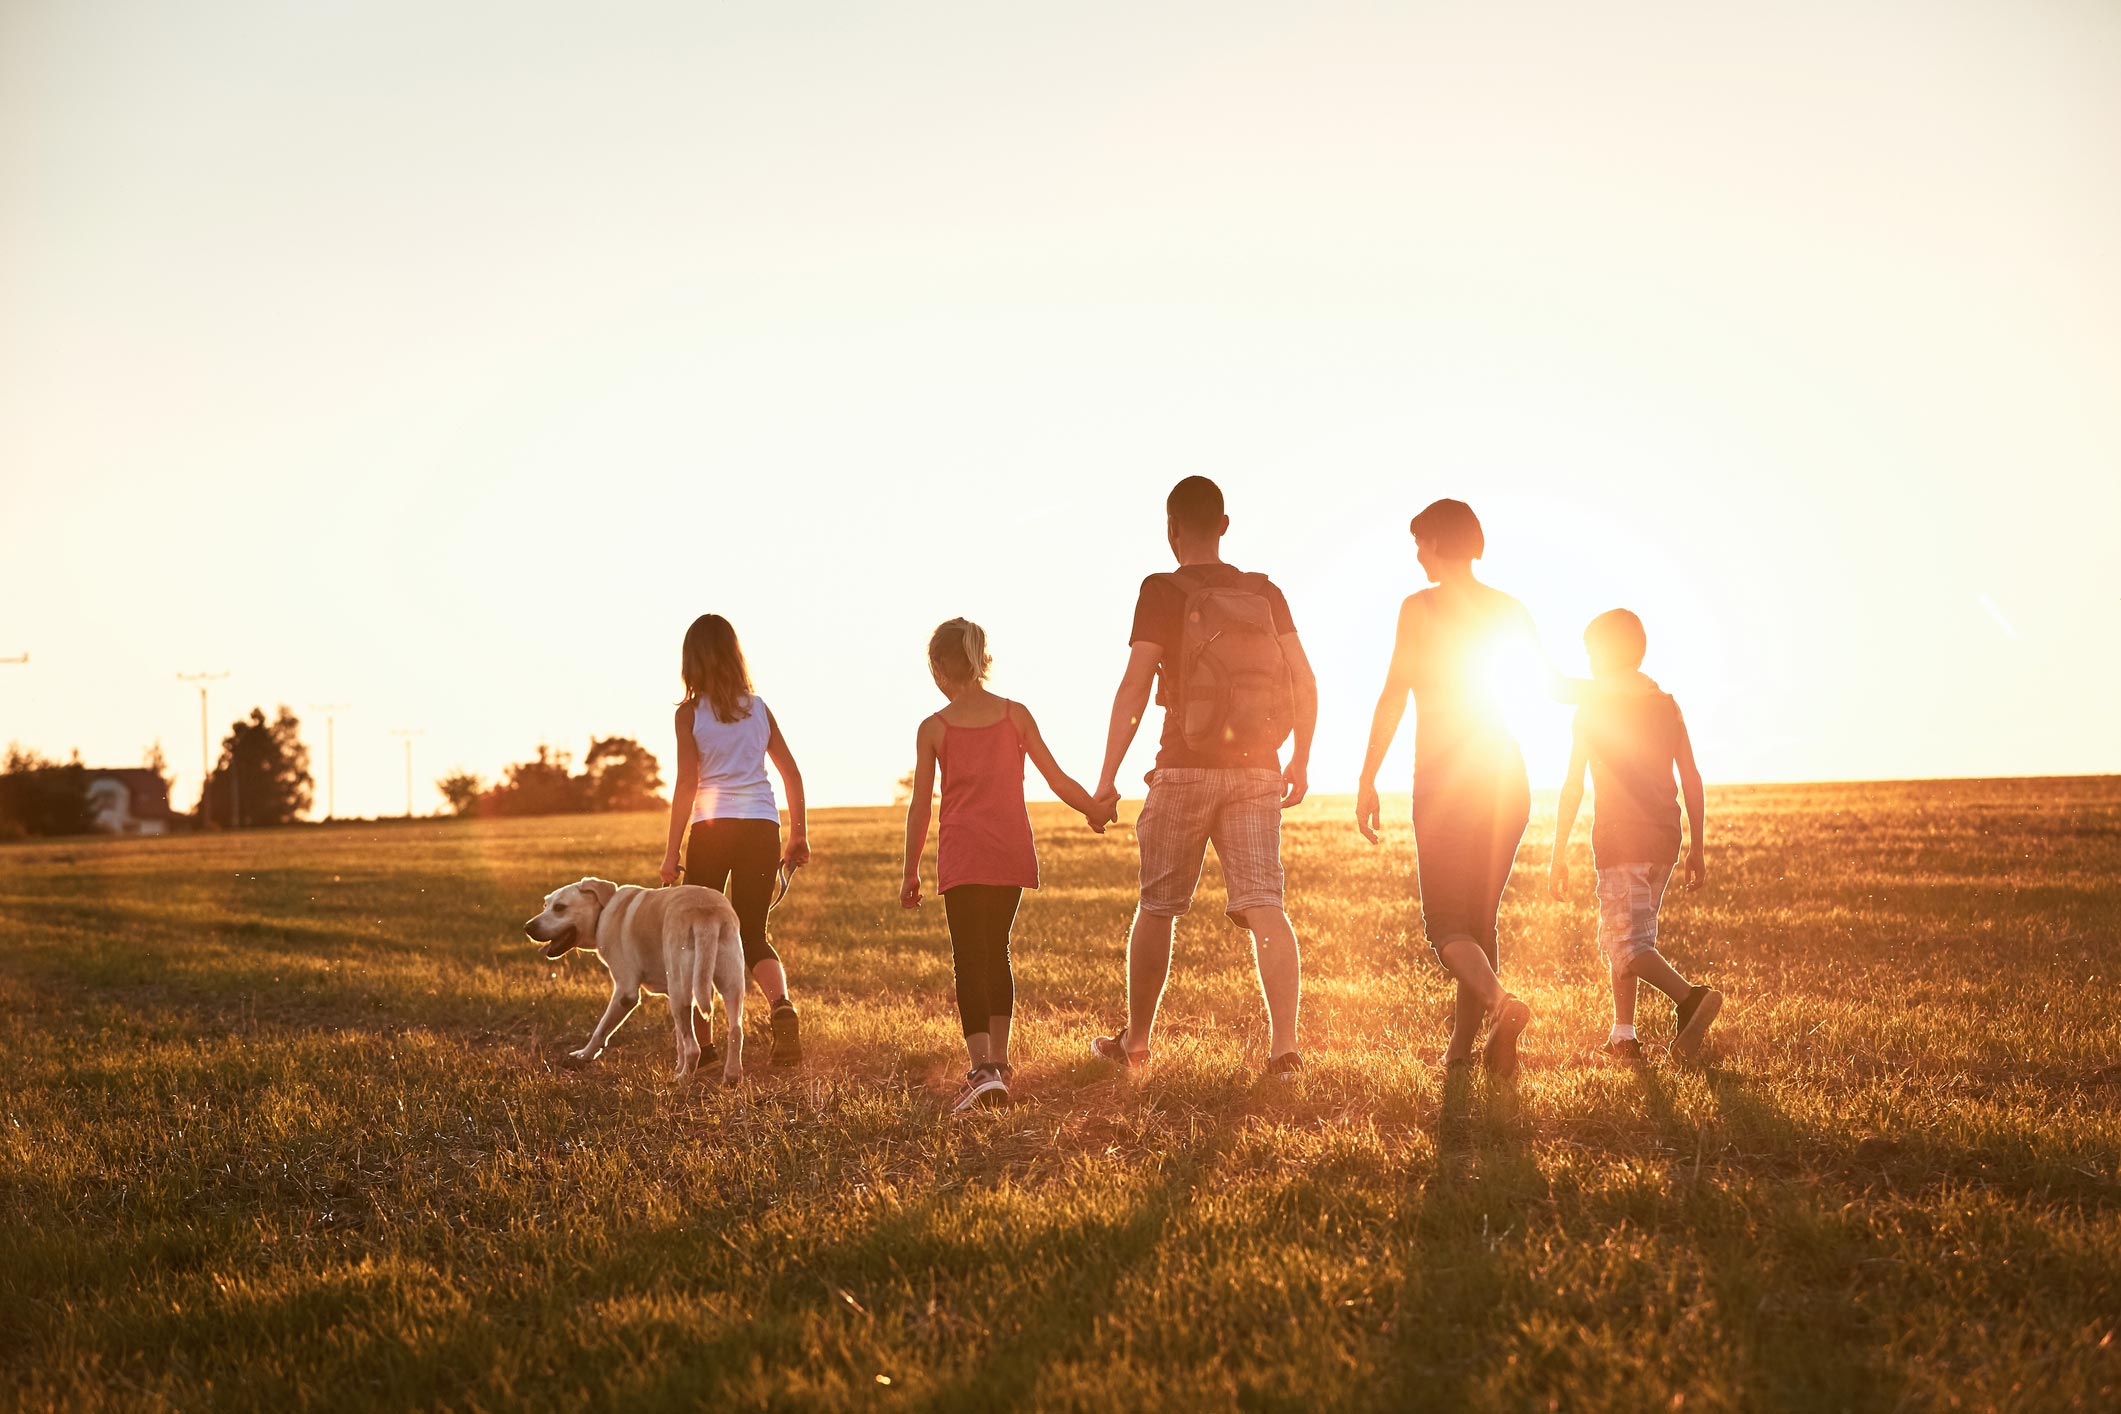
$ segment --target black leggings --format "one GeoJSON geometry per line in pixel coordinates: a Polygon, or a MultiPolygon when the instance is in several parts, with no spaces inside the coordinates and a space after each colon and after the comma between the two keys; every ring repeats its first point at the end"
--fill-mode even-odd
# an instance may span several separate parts
{"type": "Polygon", "coordinates": [[[738,915],[746,970],[779,957],[768,941],[767,924],[780,857],[780,834],[778,821],[731,818],[692,822],[686,848],[684,882],[724,892],[738,915]]]}
{"type": "Polygon", "coordinates": [[[960,884],[942,893],[952,944],[957,1000],[965,1036],[989,1033],[992,1018],[1013,1016],[1013,979],[1009,949],[1011,931],[1023,890],[1015,886],[960,884]]]}

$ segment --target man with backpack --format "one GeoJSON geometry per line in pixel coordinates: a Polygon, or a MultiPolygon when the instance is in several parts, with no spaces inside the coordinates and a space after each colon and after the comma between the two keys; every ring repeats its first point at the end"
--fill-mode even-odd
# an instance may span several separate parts
{"type": "Polygon", "coordinates": [[[1317,711],[1316,684],[1282,592],[1263,574],[1244,572],[1221,561],[1220,543],[1229,526],[1221,490],[1204,476],[1180,481],[1167,498],[1167,534],[1179,569],[1144,579],[1135,610],[1129,663],[1114,699],[1097,798],[1117,802],[1116,776],[1149,703],[1153,683],[1165,712],[1161,739],[1136,831],[1141,853],[1141,889],[1128,947],[1129,1024],[1092,1042],[1094,1054],[1123,1065],[1143,1065],[1169,968],[1175,919],[1189,910],[1211,840],[1225,876],[1228,918],[1251,932],[1270,1029],[1267,1074],[1288,1077],[1302,1067],[1296,1044],[1300,972],[1298,941],[1284,908],[1279,815],[1303,799],[1317,711]],[[1293,733],[1294,749],[1284,769],[1278,751],[1293,733]]]}

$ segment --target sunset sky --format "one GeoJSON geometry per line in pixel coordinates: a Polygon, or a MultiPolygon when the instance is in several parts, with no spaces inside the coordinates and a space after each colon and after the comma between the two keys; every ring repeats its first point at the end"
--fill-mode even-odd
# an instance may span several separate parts
{"type": "MultiPolygon", "coordinates": [[[[215,740],[250,705],[352,703],[337,727],[340,813],[404,809],[400,727],[413,727],[422,812],[436,777],[623,732],[668,760],[680,635],[700,611],[727,613],[821,803],[887,801],[934,694],[922,648],[937,620],[964,613],[989,628],[1000,691],[1028,702],[1069,770],[1093,777],[1139,578],[1166,566],[1161,497],[1178,476],[1207,473],[1230,497],[1229,558],[1281,582],[1322,677],[1316,787],[1352,789],[1399,598],[1420,585],[1406,520],[1439,495],[1470,500],[1489,528],[1484,577],[1526,600],[1557,660],[1580,671],[1582,624],[1616,604],[1645,618],[1652,673],[1681,699],[1710,781],[2121,771],[2121,6],[2108,3],[1302,5],[270,4],[0,0],[0,658],[0,739],[120,765],[162,742],[187,809],[198,794],[198,697],[175,674],[212,669],[215,740]]],[[[1568,724],[1557,708],[1527,718],[1535,785],[1556,785],[1568,724]]],[[[323,720],[310,726],[323,807],[323,720]]]]}

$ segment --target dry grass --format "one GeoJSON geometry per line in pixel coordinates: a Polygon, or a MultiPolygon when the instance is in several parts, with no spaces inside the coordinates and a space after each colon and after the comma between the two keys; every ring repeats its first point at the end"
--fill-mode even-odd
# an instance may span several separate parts
{"type": "MultiPolygon", "coordinates": [[[[605,983],[593,960],[544,965],[518,931],[544,889],[584,873],[644,881],[658,850],[651,818],[425,826],[1,849],[0,1396],[27,1407],[681,1406],[1621,1408],[2113,1407],[2121,1392],[2121,996],[2121,781],[1732,789],[1712,797],[1712,885],[1667,910],[1669,951],[1732,996],[1710,1064],[1629,1072],[1596,1061],[1606,1006],[1588,911],[1539,898],[1552,813],[1535,822],[1505,914],[1506,970],[1539,1011],[1519,1087],[1446,1096],[1436,1065],[1445,987],[1417,943],[1404,824],[1384,849],[1363,847],[1338,801],[1305,806],[1289,830],[1291,906],[1306,945],[1305,1076],[1289,1087],[1257,1080],[1263,1026],[1244,942],[1209,903],[1186,922],[1156,1068],[1121,1077],[1084,1058],[1085,1038],[1120,1015],[1132,844],[1042,820],[1048,887],[1018,926],[1023,1105],[957,1122],[941,1112],[960,1062],[940,910],[896,907],[896,820],[885,812],[826,812],[815,825],[820,860],[775,920],[806,1014],[812,1060],[796,1075],[767,1071],[761,1043],[741,1092],[675,1086],[665,1012],[644,1007],[594,1073],[555,1068],[595,1019],[605,983]]],[[[1645,1037],[1669,1033],[1669,1009],[1645,998],[1645,1037]]]]}

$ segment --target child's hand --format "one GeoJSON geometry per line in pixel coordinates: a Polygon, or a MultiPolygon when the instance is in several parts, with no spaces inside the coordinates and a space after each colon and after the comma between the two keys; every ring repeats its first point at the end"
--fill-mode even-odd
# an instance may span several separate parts
{"type": "Polygon", "coordinates": [[[1567,900],[1570,882],[1570,871],[1566,859],[1557,855],[1551,864],[1549,878],[1549,896],[1556,900],[1567,900]]]}
{"type": "Polygon", "coordinates": [[[902,885],[901,899],[902,907],[906,909],[918,909],[922,903],[922,886],[920,877],[917,871],[906,875],[902,885]]]}
{"type": "Polygon", "coordinates": [[[1697,847],[1689,851],[1684,866],[1683,887],[1686,892],[1697,892],[1702,886],[1706,876],[1705,859],[1702,849],[1697,847]]]}

